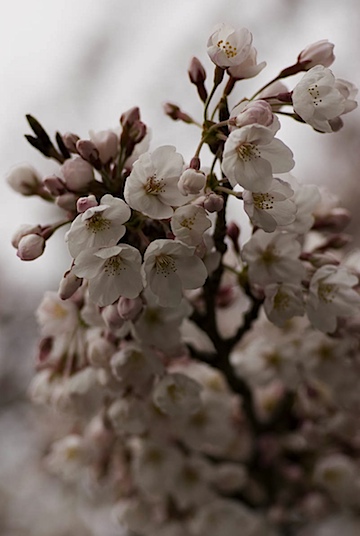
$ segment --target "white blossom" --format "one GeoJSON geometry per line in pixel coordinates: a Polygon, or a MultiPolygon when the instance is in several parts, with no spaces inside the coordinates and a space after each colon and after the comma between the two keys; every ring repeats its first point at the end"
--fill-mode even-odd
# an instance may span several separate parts
{"type": "Polygon", "coordinates": [[[227,139],[225,143],[222,169],[232,186],[238,184],[249,191],[260,192],[266,191],[270,187],[273,177],[273,173],[280,173],[289,171],[293,168],[294,164],[293,156],[291,150],[281,141],[274,137],[274,127],[267,127],[257,124],[251,124],[232,131],[227,139]]]}
{"type": "Polygon", "coordinates": [[[143,287],[140,270],[141,264],[141,256],[139,251],[135,248],[126,244],[115,245],[115,246],[90,248],[83,251],[76,257],[73,271],[78,277],[82,277],[89,280],[89,289],[90,299],[101,306],[109,305],[113,303],[121,296],[129,298],[137,298],[143,287]]]}
{"type": "Polygon", "coordinates": [[[330,265],[325,265],[318,269],[313,276],[310,282],[309,294],[306,309],[307,314],[313,326],[321,331],[331,333],[336,330],[338,317],[350,316],[359,312],[360,304],[360,296],[352,287],[358,284],[358,277],[349,272],[346,267],[330,265]]]}
{"type": "Polygon", "coordinates": [[[243,193],[244,208],[253,224],[261,228],[265,231],[271,233],[276,229],[278,225],[285,226],[292,223],[295,219],[296,211],[296,206],[292,198],[294,193],[289,184],[281,179],[274,178],[271,183],[268,190],[264,192],[250,192],[245,190],[243,193]]]}
{"type": "Polygon", "coordinates": [[[123,224],[131,217],[131,210],[125,202],[108,194],[102,197],[98,206],[92,207],[76,217],[65,237],[71,255],[74,259],[87,248],[106,246],[113,241],[117,242],[124,236],[126,229],[123,224]]]}
{"type": "Polygon", "coordinates": [[[161,239],[154,241],[150,244],[145,252],[144,257],[143,272],[146,278],[146,282],[150,289],[156,296],[160,305],[174,307],[178,306],[181,302],[183,289],[196,289],[203,285],[207,277],[207,271],[201,259],[194,255],[194,249],[180,242],[171,240],[161,239]]]}
{"type": "Polygon", "coordinates": [[[317,65],[310,69],[303,77],[293,90],[292,97],[294,110],[306,123],[310,124],[313,128],[322,132],[333,132],[329,122],[344,113],[346,104],[346,99],[336,86],[336,80],[331,70],[321,65],[317,65]]]}
{"type": "Polygon", "coordinates": [[[203,207],[194,205],[186,205],[176,209],[170,223],[172,232],[175,234],[176,239],[190,246],[196,246],[201,243],[205,231],[211,227],[211,222],[207,215],[205,210],[203,207]]]}
{"type": "Polygon", "coordinates": [[[283,326],[286,321],[294,316],[302,316],[305,311],[305,307],[302,289],[297,285],[288,283],[279,284],[276,283],[266,286],[264,290],[265,294],[264,309],[269,320],[279,327],[283,326]]]}
{"type": "Polygon", "coordinates": [[[252,40],[252,34],[245,28],[238,30],[236,30],[228,24],[222,23],[217,25],[214,31],[208,39],[207,47],[207,51],[211,60],[218,66],[224,69],[241,64],[249,56],[252,40]]]}
{"type": "Polygon", "coordinates": [[[298,234],[304,234],[310,230],[314,222],[314,215],[315,209],[320,202],[321,198],[320,192],[318,187],[314,185],[300,183],[298,180],[289,173],[287,173],[283,177],[290,185],[294,193],[291,199],[294,203],[296,207],[296,212],[294,222],[286,224],[286,226],[279,225],[277,229],[298,234]]]}
{"type": "Polygon", "coordinates": [[[304,277],[305,273],[304,267],[298,258],[300,254],[301,248],[299,242],[295,239],[293,235],[279,232],[271,233],[266,233],[262,230],[257,230],[250,239],[244,246],[242,250],[242,258],[248,264],[249,276],[250,282],[265,286],[272,283],[297,283],[304,277]]]}
{"type": "Polygon", "coordinates": [[[236,79],[247,79],[256,76],[266,67],[266,62],[257,63],[257,50],[251,45],[249,53],[245,60],[238,64],[234,66],[229,67],[228,72],[230,75],[236,79]]]}
{"type": "Polygon", "coordinates": [[[124,193],[125,199],[130,207],[154,219],[166,219],[171,217],[174,211],[173,207],[181,206],[187,202],[187,198],[181,194],[178,188],[179,179],[182,173],[184,164],[182,156],[175,151],[175,147],[171,146],[163,146],[158,148],[152,153],[148,153],[142,154],[134,164],[131,172],[126,181],[124,193]]]}

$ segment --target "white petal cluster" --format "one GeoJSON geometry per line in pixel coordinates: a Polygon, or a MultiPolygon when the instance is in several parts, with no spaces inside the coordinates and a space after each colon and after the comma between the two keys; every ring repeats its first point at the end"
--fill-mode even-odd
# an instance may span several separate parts
{"type": "Polygon", "coordinates": [[[178,416],[195,413],[201,408],[201,400],[200,398],[201,386],[196,382],[184,374],[176,373],[165,375],[156,385],[153,392],[153,399],[156,406],[166,414],[173,416],[178,416]]]}
{"type": "Polygon", "coordinates": [[[220,23],[208,39],[207,47],[207,51],[211,60],[219,67],[225,69],[229,67],[242,64],[247,58],[250,52],[252,40],[252,35],[250,31],[245,28],[238,30],[236,30],[228,24],[220,23]]]}
{"type": "Polygon", "coordinates": [[[211,222],[207,215],[206,210],[202,207],[194,205],[185,205],[187,206],[180,207],[176,209],[171,220],[171,229],[177,240],[178,240],[189,246],[196,246],[202,243],[204,232],[211,227],[211,222]]]}

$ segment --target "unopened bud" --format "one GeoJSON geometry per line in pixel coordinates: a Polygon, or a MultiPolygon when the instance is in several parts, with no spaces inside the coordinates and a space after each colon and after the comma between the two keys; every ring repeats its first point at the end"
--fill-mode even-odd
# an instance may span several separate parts
{"type": "Polygon", "coordinates": [[[226,229],[226,233],[227,235],[231,240],[233,244],[234,250],[238,253],[240,253],[239,240],[240,233],[240,229],[236,223],[234,222],[230,222],[227,227],[226,229]]]}
{"type": "Polygon", "coordinates": [[[335,58],[333,51],[334,47],[334,44],[330,43],[327,39],[323,39],[309,45],[299,54],[298,59],[298,63],[303,65],[303,70],[308,70],[317,65],[321,65],[325,67],[328,67],[334,62],[335,58]]]}
{"type": "Polygon", "coordinates": [[[343,208],[333,208],[330,213],[323,216],[316,216],[315,221],[313,228],[319,230],[325,230],[335,232],[341,232],[349,223],[351,219],[351,214],[347,209],[343,208]]]}
{"type": "Polygon", "coordinates": [[[196,156],[192,158],[190,162],[189,168],[193,169],[197,171],[200,170],[201,162],[199,157],[196,156]]]}
{"type": "Polygon", "coordinates": [[[68,132],[63,135],[62,134],[62,139],[67,150],[72,153],[77,153],[76,143],[80,140],[80,137],[75,134],[68,132]]]}
{"type": "Polygon", "coordinates": [[[133,107],[127,111],[122,114],[120,118],[120,122],[123,127],[128,126],[130,126],[135,122],[140,120],[140,111],[138,107],[133,107]]]}
{"type": "Polygon", "coordinates": [[[28,234],[20,239],[18,246],[17,255],[21,260],[27,261],[34,260],[42,255],[44,251],[45,247],[45,239],[41,236],[37,234],[28,234]]]}
{"type": "Polygon", "coordinates": [[[185,196],[190,194],[193,195],[199,194],[206,184],[206,176],[202,171],[198,171],[194,169],[189,168],[183,172],[179,179],[178,186],[179,191],[185,196]]]}
{"type": "Polygon", "coordinates": [[[65,181],[66,185],[68,189],[74,192],[79,192],[87,190],[94,179],[94,172],[93,168],[90,163],[86,161],[80,157],[75,157],[74,159],[70,159],[65,161],[61,168],[65,181]]]}
{"type": "Polygon", "coordinates": [[[124,322],[124,321],[120,316],[118,312],[117,305],[115,304],[113,305],[109,305],[103,308],[102,313],[101,313],[104,321],[109,330],[115,330],[119,329],[123,326],[124,322]]]}
{"type": "Polygon", "coordinates": [[[65,193],[68,191],[63,180],[55,175],[51,175],[44,178],[43,182],[44,186],[48,192],[52,195],[56,197],[65,193]]]}
{"type": "Polygon", "coordinates": [[[198,58],[193,57],[190,64],[188,71],[189,76],[190,80],[197,88],[198,93],[202,101],[206,103],[207,97],[207,91],[204,83],[206,79],[206,73],[204,68],[198,58]]]}
{"type": "Polygon", "coordinates": [[[78,289],[82,284],[82,279],[77,277],[70,269],[64,275],[60,283],[58,292],[59,296],[62,300],[66,300],[70,298],[78,289]]]}
{"type": "Polygon", "coordinates": [[[90,130],[90,139],[95,145],[98,151],[101,162],[105,164],[115,159],[117,155],[119,146],[119,141],[118,137],[114,132],[110,130],[102,131],[96,133],[90,130]]]}
{"type": "Polygon", "coordinates": [[[191,124],[193,123],[193,119],[190,116],[183,112],[181,110],[178,106],[172,103],[165,103],[163,107],[165,114],[167,115],[175,121],[180,120],[186,123],[191,124]]]}
{"type": "Polygon", "coordinates": [[[117,307],[118,307],[118,312],[120,316],[124,321],[131,320],[135,320],[139,316],[143,309],[143,303],[140,297],[133,299],[126,298],[124,297],[120,297],[117,307]]]}
{"type": "Polygon", "coordinates": [[[78,199],[76,205],[77,211],[78,213],[82,213],[91,208],[98,206],[98,203],[95,196],[94,195],[90,195],[86,197],[82,197],[78,199]]]}
{"type": "Polygon", "coordinates": [[[11,171],[7,177],[7,181],[10,187],[15,191],[25,196],[29,196],[38,194],[39,189],[42,185],[41,179],[34,168],[26,164],[24,164],[17,167],[11,171]]]}
{"type": "Polygon", "coordinates": [[[19,228],[14,234],[12,237],[11,242],[12,246],[17,249],[19,245],[20,240],[25,236],[32,234],[40,234],[42,230],[41,225],[24,224],[19,227],[19,228]]]}
{"type": "MultiPolygon", "coordinates": [[[[242,109],[238,115],[234,118],[236,126],[239,127],[252,124],[259,124],[268,127],[273,123],[274,117],[271,106],[264,100],[259,100],[255,101],[251,101],[246,104],[242,103],[239,107],[242,105],[242,109]]],[[[237,107],[236,106],[231,115],[233,116],[236,111],[237,107]]]]}
{"type": "Polygon", "coordinates": [[[76,212],[76,205],[78,197],[78,196],[70,192],[61,195],[56,198],[55,203],[56,205],[65,210],[71,212],[76,212]]]}
{"type": "Polygon", "coordinates": [[[76,148],[78,152],[82,159],[88,162],[97,169],[100,169],[102,166],[99,156],[99,152],[95,145],[92,141],[80,139],[76,144],[76,148]]]}
{"type": "Polygon", "coordinates": [[[328,238],[325,245],[324,246],[324,250],[325,248],[334,249],[340,249],[348,245],[348,244],[352,242],[352,238],[350,235],[342,233],[342,234],[338,233],[340,234],[333,235],[328,238]]]}
{"type": "Polygon", "coordinates": [[[224,205],[224,201],[222,197],[219,195],[212,192],[206,196],[203,202],[203,206],[209,213],[218,212],[222,210],[224,205]]]}

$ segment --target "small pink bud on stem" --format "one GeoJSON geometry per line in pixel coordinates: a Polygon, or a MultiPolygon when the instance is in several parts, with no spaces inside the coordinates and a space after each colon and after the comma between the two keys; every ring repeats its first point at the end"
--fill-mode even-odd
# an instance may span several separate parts
{"type": "Polygon", "coordinates": [[[187,114],[181,111],[181,109],[176,105],[172,103],[165,103],[163,107],[165,114],[167,115],[175,121],[180,120],[184,122],[189,124],[193,124],[194,122],[192,118],[187,114]]]}
{"type": "Polygon", "coordinates": [[[99,152],[94,143],[90,140],[79,139],[76,144],[76,148],[78,152],[82,159],[89,163],[96,169],[101,169],[102,165],[99,156],[99,152]]]}
{"type": "Polygon", "coordinates": [[[27,261],[34,260],[41,256],[44,251],[45,247],[45,239],[41,236],[37,234],[28,234],[20,239],[18,246],[17,255],[21,260],[27,261]]]}
{"type": "Polygon", "coordinates": [[[82,279],[77,277],[70,269],[64,275],[60,283],[58,292],[59,296],[62,300],[67,300],[79,289],[82,284],[82,279]]]}
{"type": "Polygon", "coordinates": [[[230,222],[227,227],[226,232],[227,236],[231,239],[235,252],[239,254],[240,252],[239,239],[240,233],[240,229],[236,223],[234,222],[230,222]]]}
{"type": "Polygon", "coordinates": [[[206,73],[204,68],[198,58],[193,57],[190,64],[188,71],[189,76],[190,80],[197,88],[198,93],[201,100],[205,103],[207,99],[208,94],[204,83],[206,79],[206,73]]]}
{"type": "Polygon", "coordinates": [[[78,151],[76,147],[76,143],[80,140],[80,137],[75,134],[68,132],[62,136],[62,138],[65,146],[69,152],[74,153],[78,153],[78,151]]]}

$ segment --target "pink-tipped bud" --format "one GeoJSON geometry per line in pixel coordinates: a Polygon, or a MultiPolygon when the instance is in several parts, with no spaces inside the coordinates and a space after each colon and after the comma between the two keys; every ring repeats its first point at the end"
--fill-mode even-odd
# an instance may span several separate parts
{"type": "Polygon", "coordinates": [[[143,309],[143,303],[140,297],[133,299],[126,298],[121,296],[118,302],[118,312],[120,316],[124,321],[131,320],[135,320],[139,316],[143,309]]]}
{"type": "Polygon", "coordinates": [[[328,67],[334,62],[335,58],[333,51],[335,45],[331,43],[326,39],[324,39],[309,45],[299,54],[298,59],[298,63],[303,64],[303,70],[308,70],[317,65],[321,65],[325,67],[328,67]]]}
{"type": "Polygon", "coordinates": [[[203,206],[207,211],[211,213],[218,212],[222,210],[224,205],[224,201],[222,197],[219,195],[212,192],[206,196],[203,202],[203,206]]]}
{"type": "Polygon", "coordinates": [[[198,171],[194,169],[189,168],[183,172],[179,179],[178,186],[179,191],[185,196],[190,194],[193,195],[199,194],[206,184],[206,176],[202,171],[198,171]]]}
{"type": "Polygon", "coordinates": [[[103,308],[102,313],[101,313],[104,321],[109,330],[115,330],[119,329],[123,326],[124,322],[124,321],[120,316],[118,312],[117,305],[118,304],[113,304],[115,305],[109,305],[103,308]]]}
{"type": "Polygon", "coordinates": [[[23,164],[15,168],[9,173],[7,177],[7,181],[10,187],[15,191],[25,196],[30,196],[38,194],[42,184],[41,180],[35,169],[29,165],[23,164]]]}
{"type": "Polygon", "coordinates": [[[100,160],[104,164],[110,162],[116,158],[118,151],[119,145],[119,141],[118,137],[114,132],[110,130],[102,131],[96,133],[90,130],[90,138],[96,147],[98,151],[100,160]]]}
{"type": "Polygon", "coordinates": [[[32,234],[40,235],[42,230],[41,225],[23,224],[17,230],[12,237],[11,242],[12,246],[17,249],[19,245],[20,240],[25,236],[32,234]]]}
{"type": "Polygon", "coordinates": [[[343,208],[333,208],[329,214],[324,215],[316,216],[315,222],[313,227],[314,229],[325,230],[335,232],[341,232],[349,223],[351,219],[351,214],[347,209],[343,208]]]}
{"type": "Polygon", "coordinates": [[[27,261],[34,260],[42,255],[44,251],[45,247],[45,239],[41,236],[37,234],[28,234],[20,239],[18,246],[17,255],[21,260],[27,261]]]}
{"type": "Polygon", "coordinates": [[[63,180],[55,175],[51,175],[44,178],[43,183],[44,186],[48,192],[52,195],[56,197],[65,193],[68,191],[63,180]]]}
{"type": "Polygon", "coordinates": [[[82,213],[91,208],[98,206],[98,203],[95,196],[94,195],[90,195],[86,197],[82,197],[78,199],[76,205],[77,211],[78,213],[82,213]]]}
{"type": "Polygon", "coordinates": [[[77,153],[76,143],[80,140],[80,137],[75,134],[68,132],[61,136],[62,137],[64,144],[68,151],[72,153],[77,153]]]}
{"type": "Polygon", "coordinates": [[[90,163],[84,160],[80,157],[75,157],[74,159],[70,159],[65,161],[61,168],[62,173],[64,177],[66,185],[68,189],[74,192],[79,192],[87,190],[94,179],[94,172],[93,168],[90,163]]]}
{"type": "Polygon", "coordinates": [[[233,244],[234,250],[238,253],[240,253],[239,239],[240,235],[240,229],[236,223],[234,222],[230,222],[227,227],[226,232],[226,233],[231,240],[233,244]]]}
{"type": "MultiPolygon", "coordinates": [[[[235,126],[240,127],[252,124],[259,124],[268,127],[273,123],[274,117],[271,106],[266,101],[262,100],[258,100],[249,102],[244,106],[242,110],[235,118],[235,126]]],[[[234,111],[237,109],[235,107],[234,111]]]]}
{"type": "Polygon", "coordinates": [[[82,284],[82,279],[77,277],[70,269],[64,275],[60,283],[58,292],[59,296],[62,300],[67,300],[79,289],[82,284]]]}
{"type": "Polygon", "coordinates": [[[199,171],[201,166],[201,162],[199,157],[195,156],[191,159],[190,163],[189,168],[193,169],[197,171],[199,171]]]}

